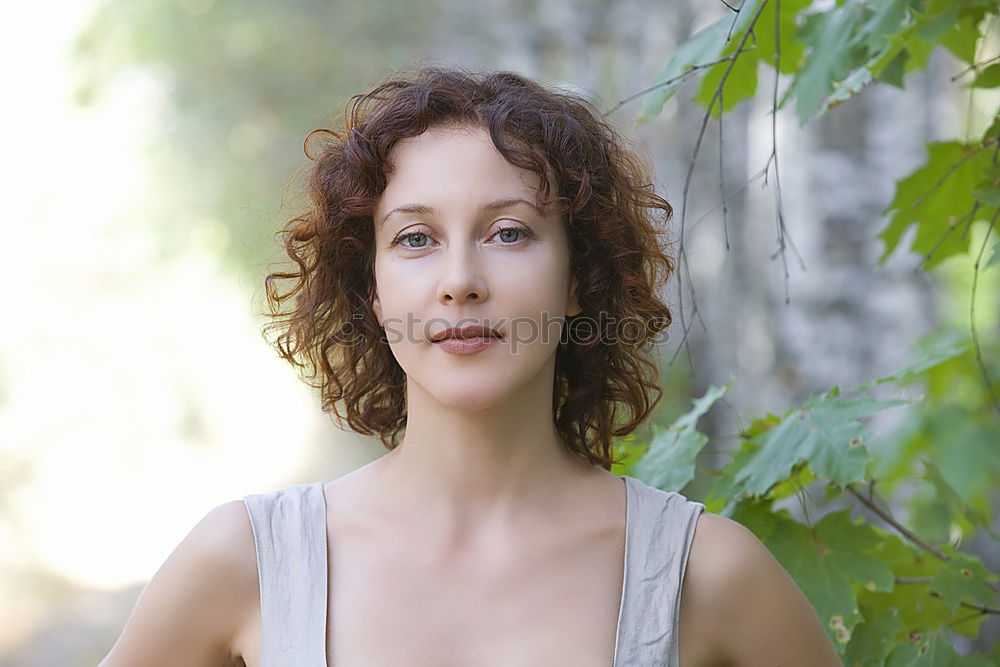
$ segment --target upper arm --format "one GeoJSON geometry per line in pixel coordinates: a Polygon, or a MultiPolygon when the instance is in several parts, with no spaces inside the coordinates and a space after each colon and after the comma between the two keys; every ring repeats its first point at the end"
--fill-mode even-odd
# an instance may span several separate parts
{"type": "Polygon", "coordinates": [[[694,633],[713,638],[719,663],[741,667],[770,667],[802,665],[841,667],[842,663],[817,614],[796,583],[754,534],[739,523],[704,511],[698,522],[689,557],[682,596],[690,595],[688,627],[695,628],[694,633]]]}
{"type": "Polygon", "coordinates": [[[258,589],[253,533],[243,500],[234,500],[215,507],[202,518],[174,550],[144,588],[117,642],[99,667],[154,667],[172,665],[184,665],[192,667],[221,667],[236,663],[230,648],[235,636],[254,604],[258,589]]]}

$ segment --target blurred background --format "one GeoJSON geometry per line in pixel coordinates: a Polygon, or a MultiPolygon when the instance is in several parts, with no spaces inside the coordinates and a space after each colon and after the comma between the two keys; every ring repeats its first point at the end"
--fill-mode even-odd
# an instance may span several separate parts
{"type": "MultiPolygon", "coordinates": [[[[263,279],[283,258],[273,235],[301,204],[295,178],[307,166],[302,139],[341,113],[346,100],[398,68],[430,63],[508,69],[578,92],[605,110],[652,84],[677,45],[730,10],[721,2],[628,0],[501,0],[343,3],[308,0],[78,0],[21,5],[9,11],[0,46],[8,94],[2,109],[4,216],[4,322],[0,352],[0,665],[96,665],[117,638],[144,584],[198,520],[219,503],[291,484],[332,479],[383,454],[379,441],[340,431],[320,410],[318,399],[262,339],[263,279]]],[[[924,162],[926,141],[978,137],[997,103],[995,88],[972,100],[949,80],[960,68],[947,50],[934,51],[928,68],[908,77],[906,90],[875,85],[802,128],[789,110],[778,117],[783,212],[792,242],[786,265],[772,257],[776,249],[774,183],[761,173],[771,149],[768,99],[761,95],[727,115],[721,152],[716,129],[708,131],[686,204],[684,293],[670,285],[675,317],[664,363],[666,393],[654,421],[667,424],[709,385],[739,377],[727,398],[743,418],[781,412],[813,392],[858,383],[905,366],[919,340],[931,331],[968,330],[972,259],[954,258],[932,274],[915,270],[920,258],[902,249],[880,265],[882,216],[897,180],[924,162]],[[717,156],[723,155],[728,225],[723,229],[717,156]],[[691,321],[688,345],[674,356],[691,321]]],[[[626,103],[608,117],[656,163],[658,189],[680,212],[683,184],[703,110],[689,102],[694,89],[683,87],[653,122],[637,126],[638,102],[626,103]]],[[[983,335],[996,339],[1000,301],[996,270],[980,275],[977,315],[983,335]]],[[[701,423],[721,449],[737,440],[735,416],[718,409],[701,423]]],[[[900,416],[890,410],[875,429],[889,433],[900,416]]],[[[954,390],[978,386],[971,369],[954,390]]],[[[973,248],[986,229],[973,227],[973,248]]],[[[996,572],[997,553],[983,554],[996,572]]]]}

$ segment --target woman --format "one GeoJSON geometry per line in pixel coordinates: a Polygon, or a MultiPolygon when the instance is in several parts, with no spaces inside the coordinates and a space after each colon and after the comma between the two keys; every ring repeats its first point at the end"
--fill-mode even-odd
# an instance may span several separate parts
{"type": "Polygon", "coordinates": [[[652,191],[650,170],[586,101],[510,73],[427,68],[395,77],[352,99],[341,130],[324,130],[308,179],[312,205],[286,228],[285,247],[298,270],[266,279],[281,356],[309,371],[327,409],[359,433],[380,435],[388,454],[331,482],[298,485],[225,503],[204,516],[150,581],[104,666],[245,665],[252,667],[347,665],[593,666],[840,665],[832,645],[806,598],[751,532],[685,498],[612,473],[611,437],[631,433],[648,417],[661,394],[650,342],[671,320],[656,291],[675,266],[661,248],[652,211],[669,220],[672,207],[652,191]],[[280,294],[276,280],[292,280],[292,288],[280,294]]]}

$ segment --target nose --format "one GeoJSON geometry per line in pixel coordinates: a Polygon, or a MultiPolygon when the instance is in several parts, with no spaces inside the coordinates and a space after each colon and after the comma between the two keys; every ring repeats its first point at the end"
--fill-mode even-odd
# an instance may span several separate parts
{"type": "Polygon", "coordinates": [[[450,253],[451,257],[445,263],[445,273],[440,282],[438,290],[438,300],[443,304],[450,302],[483,302],[488,296],[488,290],[475,258],[469,255],[475,255],[475,250],[463,250],[457,249],[450,253]]]}

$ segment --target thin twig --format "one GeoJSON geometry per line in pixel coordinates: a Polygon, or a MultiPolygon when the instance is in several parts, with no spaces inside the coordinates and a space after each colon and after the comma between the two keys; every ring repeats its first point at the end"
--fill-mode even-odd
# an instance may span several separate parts
{"type": "Polygon", "coordinates": [[[801,508],[806,526],[812,529],[813,525],[810,519],[808,509],[804,498],[805,494],[804,487],[799,481],[796,475],[793,479],[796,486],[796,490],[795,494],[799,502],[801,508]]]}
{"type": "MultiPolygon", "coordinates": [[[[965,221],[967,228],[971,221],[975,219],[975,214],[982,205],[977,199],[970,210],[970,211],[954,222],[949,223],[948,228],[937,240],[930,250],[922,257],[920,261],[913,270],[914,274],[919,272],[926,262],[928,262],[944,243],[952,232],[961,224],[965,221]]],[[[962,235],[964,238],[964,230],[962,235]]]]}
{"type": "Polygon", "coordinates": [[[1000,59],[1000,55],[998,55],[973,64],[950,78],[950,81],[953,82],[962,77],[970,71],[978,71],[978,68],[983,65],[1000,59]]]}
{"type": "MultiPolygon", "coordinates": [[[[785,305],[790,304],[789,283],[789,275],[786,256],[784,252],[786,235],[793,249],[799,257],[801,270],[806,271],[804,261],[795,248],[785,226],[781,190],[779,163],[777,148],[777,133],[776,122],[778,106],[777,94],[780,75],[780,59],[781,55],[780,42],[780,0],[776,0],[774,29],[775,35],[775,60],[773,65],[775,73],[774,84],[772,92],[771,127],[772,150],[768,162],[773,158],[775,174],[775,189],[778,243],[778,249],[771,259],[780,253],[784,275],[785,299],[785,305]]],[[[765,170],[765,184],[766,182],[766,168],[765,170]]]]}
{"type": "Polygon", "coordinates": [[[607,117],[628,103],[658,89],[669,85],[677,81],[687,78],[698,71],[736,58],[743,50],[740,50],[730,55],[717,60],[691,66],[681,74],[653,85],[645,89],[631,95],[623,99],[602,114],[603,117],[607,117]]]}
{"type": "MultiPolygon", "coordinates": [[[[862,503],[914,544],[941,560],[946,562],[951,560],[950,556],[928,544],[894,518],[889,511],[883,509],[860,493],[850,483],[843,487],[862,503]]],[[[1000,593],[1000,585],[990,581],[982,581],[984,585],[1000,593]]]]}
{"type": "Polygon", "coordinates": [[[913,208],[920,206],[926,198],[942,185],[945,180],[964,163],[976,155],[986,147],[979,146],[956,162],[949,166],[949,170],[934,183],[931,188],[918,198],[912,205],[913,208]]]}
{"type": "Polygon", "coordinates": [[[970,318],[971,330],[977,362],[980,368],[989,398],[996,412],[1000,415],[1000,403],[995,393],[981,349],[975,315],[976,297],[982,257],[992,230],[1000,214],[1000,207],[998,207],[989,223],[976,259],[974,265],[974,273],[971,291],[970,304],[970,318]]]}
{"type": "Polygon", "coordinates": [[[739,187],[732,190],[718,203],[711,208],[706,210],[701,216],[693,221],[689,227],[692,232],[697,226],[697,225],[722,206],[733,196],[743,191],[755,180],[766,174],[766,170],[762,169],[744,181],[739,187]]]}
{"type": "Polygon", "coordinates": [[[720,110],[720,114],[718,126],[719,134],[718,149],[719,194],[722,205],[722,212],[724,232],[725,246],[727,253],[730,249],[728,230],[728,207],[725,195],[724,180],[724,165],[723,158],[724,152],[721,148],[724,146],[723,133],[723,114],[721,110],[724,108],[722,95],[721,94],[719,100],[720,110]]]}
{"type": "MultiPolygon", "coordinates": [[[[912,204],[910,208],[917,208],[963,164],[986,148],[985,145],[979,146],[950,166],[947,172],[943,175],[925,192],[912,204]]],[[[919,264],[915,267],[914,272],[918,272],[925,263],[930,260],[947,238],[962,221],[968,220],[970,225],[981,203],[976,199],[970,212],[954,223],[950,224],[948,228],[935,243],[931,250],[923,256],[919,264]]]]}
{"type": "Polygon", "coordinates": [[[851,494],[888,524],[914,544],[918,546],[942,561],[949,561],[951,557],[932,546],[928,544],[899,522],[887,511],[879,507],[859,492],[850,484],[844,486],[851,494]]]}
{"type": "MultiPolygon", "coordinates": [[[[737,60],[733,58],[727,66],[706,108],[688,167],[683,188],[680,219],[679,260],[679,268],[690,273],[684,241],[684,237],[688,196],[695,166],[711,112],[721,95],[722,91],[737,60]]],[[[736,48],[734,56],[743,51],[747,41],[768,0],[763,0],[736,48]]],[[[683,299],[683,288],[679,286],[678,293],[678,309],[681,325],[686,332],[682,343],[686,340],[689,327],[686,326],[683,299]]],[[[695,290],[691,282],[692,312],[692,317],[696,316],[700,319],[695,290]]],[[[719,116],[721,121],[725,111],[720,107],[719,116]]],[[[667,368],[673,365],[673,358],[667,368]]],[[[703,327],[708,327],[702,322],[703,327]]],[[[690,360],[690,349],[688,355],[690,360]]]]}
{"type": "MultiPolygon", "coordinates": [[[[1000,609],[995,608],[984,605],[980,605],[973,603],[962,601],[958,606],[976,610],[981,614],[991,614],[1000,615],[1000,609]]],[[[928,591],[931,596],[943,599],[941,595],[935,591],[928,591]]]]}
{"type": "MultiPolygon", "coordinates": [[[[933,578],[928,576],[897,576],[894,580],[895,585],[928,585],[932,583],[933,578]]],[[[968,602],[962,601],[960,606],[976,610],[982,614],[993,614],[1000,615],[1000,609],[968,602]]],[[[935,597],[941,598],[942,596],[935,591],[930,591],[929,594],[935,597]]],[[[992,582],[985,582],[988,584],[992,582]]]]}

